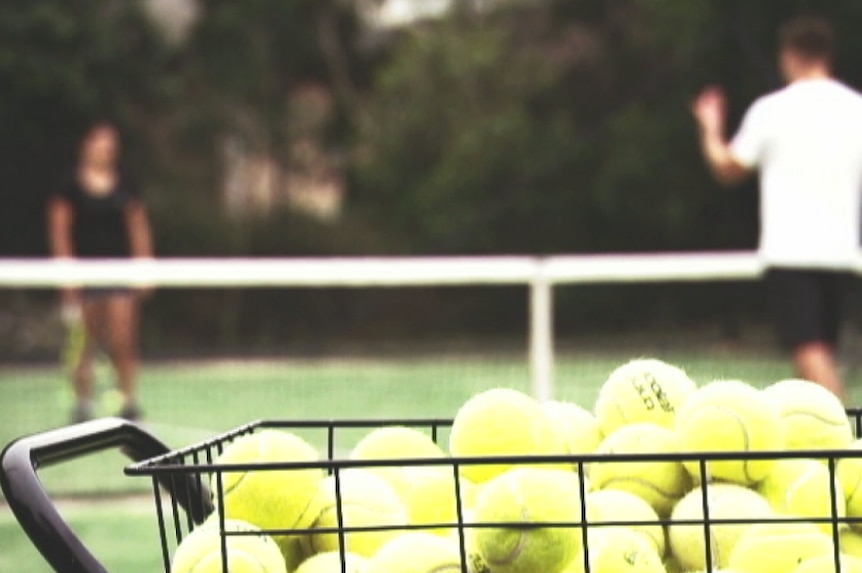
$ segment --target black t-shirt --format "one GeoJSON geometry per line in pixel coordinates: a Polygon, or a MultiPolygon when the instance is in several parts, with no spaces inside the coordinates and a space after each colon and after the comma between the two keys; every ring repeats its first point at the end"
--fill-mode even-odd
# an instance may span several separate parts
{"type": "Polygon", "coordinates": [[[74,255],[81,258],[123,258],[132,256],[126,220],[126,208],[139,197],[137,191],[122,176],[111,191],[103,195],[93,195],[84,190],[76,179],[72,179],[61,187],[55,196],[68,202],[72,210],[72,234],[74,255]]]}

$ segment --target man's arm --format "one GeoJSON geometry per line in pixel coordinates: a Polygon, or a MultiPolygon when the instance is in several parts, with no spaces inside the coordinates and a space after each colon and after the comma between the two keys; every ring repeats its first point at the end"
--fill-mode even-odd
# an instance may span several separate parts
{"type": "Polygon", "coordinates": [[[700,127],[700,141],[702,152],[710,170],[719,182],[726,185],[733,185],[741,182],[752,174],[752,170],[737,160],[733,154],[729,143],[724,136],[725,112],[725,102],[723,93],[716,87],[705,89],[693,103],[692,112],[700,127]]]}

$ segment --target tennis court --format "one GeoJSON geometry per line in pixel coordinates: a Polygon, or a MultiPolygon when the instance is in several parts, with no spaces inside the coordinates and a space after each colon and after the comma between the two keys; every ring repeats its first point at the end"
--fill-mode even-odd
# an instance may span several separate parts
{"type": "MultiPolygon", "coordinates": [[[[529,368],[523,356],[502,352],[496,355],[442,355],[426,356],[236,361],[170,362],[149,364],[142,373],[142,386],[149,427],[171,446],[181,446],[258,418],[363,418],[452,416],[460,403],[479,390],[499,385],[529,391],[529,368]]],[[[147,481],[122,476],[124,461],[118,454],[108,454],[47,470],[42,474],[50,492],[60,500],[61,510],[78,533],[111,570],[132,572],[157,571],[161,566],[154,509],[147,481]]],[[[59,376],[57,367],[33,367],[0,371],[0,384],[4,398],[0,404],[0,439],[4,444],[15,436],[62,424],[68,414],[61,401],[59,376]]],[[[729,351],[688,345],[686,352],[662,353],[662,358],[682,364],[698,382],[717,378],[741,378],[759,386],[789,375],[787,363],[779,356],[747,351],[729,351]]],[[[635,355],[658,352],[649,345],[633,345],[624,347],[563,352],[556,358],[556,397],[590,406],[600,385],[611,368],[635,355]]],[[[25,538],[7,508],[0,508],[0,570],[32,573],[50,570],[25,538]]],[[[859,373],[851,374],[849,404],[862,403],[859,373]]]]}

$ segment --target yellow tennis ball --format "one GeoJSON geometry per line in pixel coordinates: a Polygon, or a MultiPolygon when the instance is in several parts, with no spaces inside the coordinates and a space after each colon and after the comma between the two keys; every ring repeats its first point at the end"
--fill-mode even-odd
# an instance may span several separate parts
{"type": "Polygon", "coordinates": [[[306,557],[301,537],[297,536],[276,536],[274,538],[280,549],[284,558],[285,564],[288,572],[294,572],[303,561],[306,560],[306,557]]]}
{"type": "Polygon", "coordinates": [[[609,489],[589,493],[586,497],[586,512],[588,525],[607,523],[614,523],[632,530],[641,534],[652,543],[659,556],[663,556],[666,551],[666,542],[664,530],[658,515],[652,507],[640,497],[625,491],[609,489]]]}
{"type": "MultiPolygon", "coordinates": [[[[323,477],[323,469],[272,470],[261,469],[247,472],[224,471],[221,475],[225,516],[230,519],[244,520],[263,529],[303,529],[311,523],[311,518],[305,511],[316,492],[323,477]]],[[[254,434],[242,437],[231,443],[217,459],[216,464],[232,464],[290,462],[316,462],[319,458],[315,449],[298,436],[285,432],[273,430],[265,430],[254,434]]],[[[213,474],[211,481],[212,490],[218,494],[218,474],[213,474]]]]}
{"type": "MultiPolygon", "coordinates": [[[[686,495],[673,509],[668,535],[672,553],[687,572],[706,569],[704,516],[703,505],[703,488],[696,488],[686,495]],[[694,524],[682,524],[683,521],[701,521],[694,524]]],[[[744,487],[733,484],[712,483],[707,485],[707,504],[710,520],[747,520],[753,522],[768,520],[775,515],[767,500],[757,493],[744,487]]],[[[711,556],[713,565],[718,568],[728,567],[731,554],[736,544],[750,524],[710,524],[709,531],[711,556]]]]}
{"type": "MultiPolygon", "coordinates": [[[[834,554],[825,554],[803,560],[791,573],[837,573],[837,571],[834,554]]],[[[841,573],[862,573],[862,559],[846,555],[839,555],[840,567],[841,573]]]]}
{"type": "MultiPolygon", "coordinates": [[[[427,467],[423,468],[413,467],[405,467],[402,472],[409,487],[401,492],[400,496],[408,512],[409,524],[414,525],[449,524],[455,527],[458,523],[458,504],[460,499],[462,516],[475,503],[476,487],[465,477],[459,478],[460,491],[457,486],[451,468],[427,467]]],[[[430,530],[431,533],[446,534],[452,527],[444,527],[430,530]]]]}
{"type": "Polygon", "coordinates": [[[402,502],[407,512],[410,525],[427,526],[434,524],[447,524],[450,526],[428,529],[429,532],[445,535],[458,524],[458,505],[460,501],[462,515],[474,506],[478,488],[464,476],[459,476],[457,485],[452,466],[406,466],[386,469],[382,472],[375,472],[391,486],[402,502]]]}
{"type": "Polygon", "coordinates": [[[674,427],[675,413],[688,396],[696,390],[696,385],[682,369],[657,359],[637,359],[624,364],[613,371],[601,388],[595,406],[595,413],[600,431],[605,436],[626,425],[636,423],[653,423],[670,429],[674,427]]]}
{"type": "MultiPolygon", "coordinates": [[[[762,392],[740,381],[716,381],[702,387],[693,393],[677,413],[676,429],[682,452],[742,452],[783,450],[784,444],[784,429],[778,411],[762,392]]],[[[738,460],[711,461],[707,467],[710,477],[744,485],[754,484],[764,479],[775,464],[775,460],[738,460]]],[[[688,461],[683,463],[690,474],[700,482],[700,464],[696,461],[688,461]]]]}
{"type": "Polygon", "coordinates": [[[853,441],[853,433],[848,416],[839,398],[821,385],[803,380],[783,380],[763,389],[767,399],[777,406],[785,430],[786,448],[793,450],[843,449],[853,441]]]}
{"type": "Polygon", "coordinates": [[[839,544],[841,552],[853,557],[862,558],[862,535],[850,528],[843,528],[839,534],[839,544]]]}
{"type": "MultiPolygon", "coordinates": [[[[347,469],[339,472],[337,486],[335,473],[322,481],[317,494],[309,506],[313,517],[308,535],[303,537],[306,553],[311,554],[329,551],[340,551],[339,536],[336,532],[314,531],[318,529],[355,528],[366,527],[402,527],[408,524],[407,513],[396,493],[384,480],[373,473],[360,469],[347,469]],[[339,506],[341,518],[339,525],[339,506]]],[[[385,543],[397,535],[399,531],[394,530],[348,531],[344,533],[345,550],[369,558],[385,543]]]]}
{"type": "MultiPolygon", "coordinates": [[[[497,456],[514,455],[566,455],[567,449],[563,437],[557,434],[555,426],[537,401],[521,392],[509,389],[491,389],[473,396],[457,412],[451,429],[449,442],[451,454],[458,457],[497,456]]],[[[500,464],[462,465],[462,473],[478,486],[509,469],[509,465],[500,464]]]]}
{"type": "MultiPolygon", "coordinates": [[[[410,524],[423,525],[438,523],[455,523],[457,516],[457,501],[455,480],[451,466],[428,466],[410,465],[410,459],[445,458],[445,453],[428,435],[416,429],[398,426],[390,426],[376,429],[364,437],[351,452],[351,458],[358,460],[404,459],[406,465],[395,467],[370,467],[366,469],[382,478],[391,486],[406,508],[410,524]]],[[[462,510],[475,496],[473,484],[465,477],[460,478],[462,510]]]]}
{"type": "Polygon", "coordinates": [[[587,571],[591,573],[667,573],[662,561],[652,543],[636,532],[626,528],[618,527],[609,527],[595,530],[588,535],[588,549],[586,555],[582,547],[579,555],[571,565],[570,572],[575,573],[583,573],[587,571]],[[587,562],[590,568],[584,567],[587,562]]]}
{"type": "Polygon", "coordinates": [[[339,551],[329,551],[314,555],[305,560],[295,569],[295,573],[343,573],[342,564],[342,559],[344,562],[344,570],[347,573],[366,573],[369,562],[365,557],[353,553],[347,552],[343,554],[339,551]]]}
{"type": "MultiPolygon", "coordinates": [[[[823,463],[810,459],[782,459],[777,461],[765,479],[758,484],[757,491],[769,501],[774,511],[782,515],[811,518],[843,518],[846,514],[845,500],[841,485],[836,478],[831,480],[829,470],[823,463]],[[833,516],[832,487],[835,491],[835,502],[837,513],[833,516]]],[[[824,522],[817,525],[826,533],[832,533],[832,523],[824,522]]]]}
{"type": "Polygon", "coordinates": [[[436,535],[422,532],[411,532],[399,536],[384,544],[370,561],[368,566],[367,573],[458,573],[462,572],[460,548],[450,540],[436,535]]]}
{"type": "MultiPolygon", "coordinates": [[[[469,573],[491,573],[491,569],[480,554],[476,538],[478,529],[470,528],[465,528],[460,530],[454,531],[450,538],[460,549],[461,539],[462,534],[467,563],[467,569],[469,573]]],[[[471,511],[466,518],[467,523],[476,523],[475,516],[471,511]]]]}
{"type": "Polygon", "coordinates": [[[505,472],[483,486],[479,493],[474,517],[475,523],[486,527],[476,528],[475,543],[483,562],[495,573],[560,573],[573,559],[581,545],[581,532],[576,526],[581,520],[580,489],[576,473],[561,470],[520,467],[505,472]],[[562,524],[571,523],[573,527],[541,527],[542,523],[562,524]],[[489,527],[496,524],[509,524],[505,527],[489,527]],[[512,524],[523,524],[523,527],[512,527],[512,524]]]}
{"type": "Polygon", "coordinates": [[[754,525],[747,529],[736,544],[731,554],[729,564],[731,569],[740,573],[792,573],[798,564],[806,559],[825,554],[831,555],[835,551],[832,539],[813,524],[809,523],[773,523],[754,525]]]}
{"type": "Polygon", "coordinates": [[[681,462],[669,460],[616,462],[611,459],[614,454],[679,454],[679,442],[674,432],[658,425],[646,423],[625,426],[608,436],[601,444],[597,453],[607,455],[608,459],[592,463],[589,468],[589,476],[592,487],[599,490],[608,489],[618,489],[632,493],[644,499],[661,515],[667,515],[675,503],[690,488],[691,482],[681,462]]]}
{"type": "MultiPolygon", "coordinates": [[[[849,517],[856,518],[862,517],[862,457],[847,457],[839,460],[837,464],[836,473],[846,500],[846,512],[849,517]]],[[[853,451],[857,456],[862,448],[862,440],[856,440],[846,448],[853,451]]],[[[849,526],[858,531],[862,531],[862,522],[851,522],[849,526]]]]}
{"type": "MultiPolygon", "coordinates": [[[[665,568],[666,573],[684,573],[682,567],[673,555],[668,555],[663,560],[663,564],[665,568]]],[[[715,571],[715,573],[723,573],[720,571],[715,571]]]]}
{"type": "MultiPolygon", "coordinates": [[[[279,547],[271,537],[262,533],[258,535],[228,535],[225,540],[228,568],[233,573],[286,573],[286,566],[279,547]]],[[[171,573],[221,573],[223,569],[222,539],[219,527],[205,526],[197,529],[182,541],[175,552],[171,566],[171,573]]],[[[248,523],[237,520],[226,520],[224,526],[225,532],[260,532],[260,529],[248,523]]]]}
{"type": "Polygon", "coordinates": [[[357,460],[363,460],[435,458],[441,458],[445,456],[443,450],[426,434],[416,429],[400,426],[389,426],[375,429],[364,437],[352,450],[350,457],[357,460]]]}
{"type": "Polygon", "coordinates": [[[474,508],[478,487],[466,477],[459,475],[456,483],[452,465],[432,466],[406,466],[364,469],[379,476],[390,485],[401,500],[407,510],[410,522],[414,525],[427,525],[437,523],[453,523],[457,516],[459,502],[462,512],[474,508]]]}
{"type": "Polygon", "coordinates": [[[542,407],[555,426],[557,434],[563,437],[567,447],[567,452],[571,454],[591,454],[597,449],[603,438],[595,416],[589,411],[576,404],[566,402],[550,401],[542,404],[542,407]]]}

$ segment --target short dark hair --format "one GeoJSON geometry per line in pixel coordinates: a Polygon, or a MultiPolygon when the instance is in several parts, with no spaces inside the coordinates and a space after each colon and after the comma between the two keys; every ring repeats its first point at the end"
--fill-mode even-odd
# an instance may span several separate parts
{"type": "Polygon", "coordinates": [[[795,52],[805,58],[815,60],[831,61],[834,50],[834,33],[831,25],[826,19],[816,16],[807,15],[796,17],[782,25],[779,32],[779,49],[788,50],[795,52]]]}

